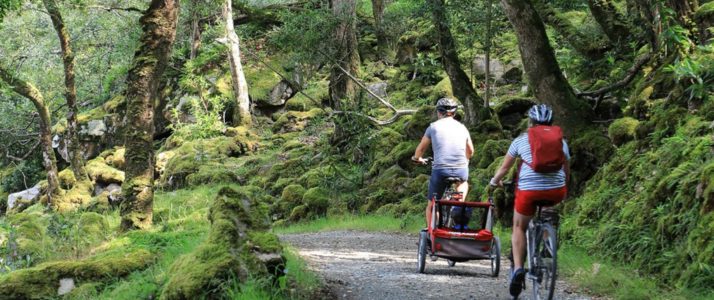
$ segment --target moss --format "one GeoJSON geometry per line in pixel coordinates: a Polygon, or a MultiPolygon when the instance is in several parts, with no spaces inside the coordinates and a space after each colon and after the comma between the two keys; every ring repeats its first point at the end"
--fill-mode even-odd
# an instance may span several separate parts
{"type": "Polygon", "coordinates": [[[408,122],[406,122],[404,127],[404,131],[408,138],[413,139],[420,139],[424,134],[430,123],[436,121],[437,117],[436,115],[436,111],[434,106],[422,106],[412,115],[408,122]]]}
{"type": "Polygon", "coordinates": [[[707,2],[709,3],[705,3],[700,6],[699,7],[695,13],[695,18],[702,20],[707,18],[714,14],[714,2],[707,2]]]}
{"type": "Polygon", "coordinates": [[[76,261],[64,261],[45,263],[32,268],[15,271],[0,278],[0,298],[9,299],[44,299],[56,297],[60,278],[73,278],[76,284],[101,281],[106,282],[125,276],[134,271],[143,269],[154,261],[154,255],[142,249],[127,253],[118,253],[111,255],[102,255],[76,261]]]}
{"type": "Polygon", "coordinates": [[[302,186],[297,184],[293,184],[289,185],[283,189],[280,199],[281,203],[290,204],[287,206],[291,209],[298,204],[302,202],[303,196],[307,190],[302,186]]]}
{"type": "Polygon", "coordinates": [[[103,104],[102,106],[104,110],[105,111],[109,113],[121,113],[126,104],[126,101],[125,96],[121,95],[117,95],[112,98],[103,104]]]}
{"type": "Polygon", "coordinates": [[[568,141],[571,155],[571,168],[572,172],[571,179],[572,179],[571,190],[575,191],[579,191],[588,179],[590,179],[601,166],[605,164],[614,152],[614,148],[609,138],[598,130],[594,129],[593,130],[582,132],[572,140],[568,141]]]}
{"type": "Polygon", "coordinates": [[[46,253],[45,252],[50,246],[52,241],[47,234],[47,227],[48,223],[46,218],[43,218],[42,212],[31,212],[29,208],[23,212],[7,216],[8,222],[15,228],[17,247],[17,255],[21,257],[28,256],[37,261],[41,260],[46,253]]]}
{"type": "Polygon", "coordinates": [[[253,102],[259,102],[267,99],[270,95],[271,90],[281,81],[281,78],[273,71],[267,68],[253,67],[255,68],[245,68],[244,70],[246,74],[246,80],[248,84],[250,97],[253,102]]]}
{"type": "Polygon", "coordinates": [[[428,98],[434,102],[439,99],[444,97],[448,97],[452,98],[454,97],[450,80],[448,77],[445,77],[435,85],[428,98]]]}
{"type": "Polygon", "coordinates": [[[327,190],[323,188],[319,187],[315,187],[309,189],[304,193],[302,201],[308,208],[312,213],[319,215],[323,215],[326,211],[330,203],[330,199],[331,199],[327,190]]]}
{"type": "Polygon", "coordinates": [[[287,100],[286,107],[287,111],[308,111],[314,108],[318,108],[322,106],[322,102],[329,100],[329,81],[323,80],[316,83],[311,83],[300,93],[295,94],[293,97],[287,100]],[[312,100],[303,94],[306,94],[316,101],[312,100]]]}
{"type": "Polygon", "coordinates": [[[236,168],[222,163],[206,163],[199,166],[198,170],[194,173],[190,174],[186,177],[186,186],[199,186],[204,184],[227,183],[232,183],[241,181],[242,179],[236,172],[236,168]]]}
{"type": "Polygon", "coordinates": [[[219,192],[209,211],[209,217],[211,228],[205,241],[192,252],[181,257],[170,267],[168,280],[161,294],[160,299],[191,299],[205,297],[212,298],[222,294],[222,289],[231,278],[243,283],[250,278],[255,279],[268,277],[277,274],[279,266],[284,263],[281,254],[282,249],[276,237],[267,231],[269,225],[266,208],[245,191],[238,191],[224,187],[219,192]]]}
{"type": "Polygon", "coordinates": [[[300,131],[304,129],[307,124],[309,120],[314,118],[325,114],[325,111],[319,108],[314,108],[309,111],[305,112],[294,111],[290,111],[280,116],[273,125],[272,128],[274,132],[282,133],[300,131]]]}
{"type": "Polygon", "coordinates": [[[510,145],[511,141],[509,140],[487,140],[475,155],[478,159],[477,168],[487,168],[496,158],[504,156],[510,145]]]}
{"type": "Polygon", "coordinates": [[[58,177],[59,183],[61,188],[66,189],[71,189],[77,181],[72,170],[69,168],[67,168],[58,173],[58,177]]]}
{"type": "Polygon", "coordinates": [[[613,143],[618,146],[623,144],[633,139],[634,139],[638,125],[639,125],[639,121],[633,118],[626,117],[619,119],[615,120],[608,128],[608,134],[613,143]]]}
{"type": "Polygon", "coordinates": [[[250,133],[244,132],[239,128],[234,130],[237,135],[232,137],[222,136],[208,139],[189,141],[184,142],[181,146],[172,150],[163,152],[157,155],[157,169],[159,173],[158,185],[164,188],[176,189],[186,186],[189,175],[196,173],[192,178],[192,183],[197,184],[209,182],[215,180],[231,182],[238,179],[227,166],[233,159],[244,155],[257,149],[256,138],[250,133]],[[215,167],[220,164],[225,165],[219,169],[211,170],[209,166],[215,167]]]}
{"type": "Polygon", "coordinates": [[[105,184],[114,183],[120,184],[124,182],[125,178],[124,172],[110,166],[106,163],[105,159],[101,157],[98,157],[94,159],[87,162],[86,169],[89,176],[94,182],[101,183],[105,184]]]}
{"type": "Polygon", "coordinates": [[[397,164],[406,169],[411,169],[415,168],[415,164],[411,162],[411,158],[418,143],[417,141],[406,141],[398,144],[386,155],[377,159],[371,166],[367,175],[369,177],[373,177],[382,171],[387,169],[391,166],[397,164]]]}
{"type": "Polygon", "coordinates": [[[125,148],[123,147],[117,147],[111,153],[105,157],[105,162],[110,166],[119,170],[123,170],[125,165],[125,148]]]}
{"type": "Polygon", "coordinates": [[[294,221],[292,222],[297,221],[305,219],[309,216],[310,210],[307,205],[302,205],[295,207],[291,212],[289,218],[289,220],[294,221]]]}
{"type": "Polygon", "coordinates": [[[81,207],[87,205],[91,202],[94,185],[91,181],[85,180],[77,181],[71,189],[64,192],[54,198],[50,204],[55,211],[62,212],[67,212],[76,210],[81,207]]]}

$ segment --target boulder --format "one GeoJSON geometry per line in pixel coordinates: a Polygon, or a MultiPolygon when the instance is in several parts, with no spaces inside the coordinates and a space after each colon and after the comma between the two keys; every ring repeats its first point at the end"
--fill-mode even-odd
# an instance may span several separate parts
{"type": "MultiPolygon", "coordinates": [[[[379,82],[373,83],[367,84],[367,88],[373,93],[378,96],[382,98],[386,98],[388,96],[387,93],[388,83],[383,81],[379,82]]],[[[370,98],[374,98],[370,95],[369,96],[370,98]]]]}
{"type": "Polygon", "coordinates": [[[28,204],[36,202],[39,198],[41,191],[40,185],[38,184],[31,188],[26,190],[11,194],[8,196],[7,205],[7,209],[9,210],[21,205],[24,206],[30,206],[28,204]]]}
{"type": "Polygon", "coordinates": [[[261,99],[256,103],[260,106],[281,106],[285,104],[287,100],[293,96],[296,93],[291,86],[289,82],[285,80],[280,80],[271,90],[266,99],[261,99]]]}
{"type": "Polygon", "coordinates": [[[86,127],[82,125],[82,129],[79,131],[80,135],[85,135],[97,137],[101,137],[104,136],[107,131],[107,127],[103,120],[91,120],[87,122],[86,127]]]}
{"type": "MultiPolygon", "coordinates": [[[[490,61],[490,77],[496,80],[497,83],[502,84],[521,82],[523,72],[519,62],[515,62],[505,63],[497,59],[491,58],[490,61]]],[[[485,78],[486,68],[486,60],[484,55],[477,55],[472,62],[472,69],[475,77],[481,79],[485,78]]]]}

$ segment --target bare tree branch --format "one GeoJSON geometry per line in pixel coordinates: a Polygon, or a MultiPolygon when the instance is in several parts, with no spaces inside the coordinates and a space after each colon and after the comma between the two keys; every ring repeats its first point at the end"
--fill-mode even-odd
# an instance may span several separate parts
{"type": "Polygon", "coordinates": [[[391,124],[398,120],[401,116],[414,114],[418,110],[412,109],[406,110],[396,110],[392,117],[388,119],[383,121],[362,113],[351,111],[335,111],[331,113],[334,115],[343,114],[347,114],[359,116],[365,118],[369,120],[374,124],[378,126],[382,126],[391,124]]]}
{"type": "Polygon", "coordinates": [[[110,6],[94,5],[87,6],[87,8],[91,9],[95,9],[104,10],[109,12],[114,11],[122,11],[139,13],[143,13],[145,11],[136,7],[126,7],[110,6]]]}
{"type": "Polygon", "coordinates": [[[614,90],[625,86],[630,83],[645,64],[649,61],[652,56],[652,53],[649,53],[642,56],[636,60],[634,65],[628,70],[627,76],[620,80],[612,84],[602,88],[593,91],[579,92],[576,93],[576,96],[581,97],[596,98],[610,92],[614,90]]]}

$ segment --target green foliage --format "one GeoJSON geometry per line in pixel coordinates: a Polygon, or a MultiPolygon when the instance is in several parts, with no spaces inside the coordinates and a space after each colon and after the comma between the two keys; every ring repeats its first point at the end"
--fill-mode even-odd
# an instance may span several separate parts
{"type": "Polygon", "coordinates": [[[633,118],[627,117],[619,119],[615,120],[608,128],[608,134],[610,138],[615,145],[621,145],[635,138],[636,129],[640,122],[633,118]]]}
{"type": "Polygon", "coordinates": [[[8,193],[12,193],[24,190],[32,187],[44,177],[45,177],[44,170],[40,159],[23,160],[18,164],[8,176],[2,177],[1,182],[2,189],[8,193]]]}
{"type": "Polygon", "coordinates": [[[610,160],[589,182],[584,194],[575,201],[563,223],[562,232],[570,240],[602,255],[612,255],[636,266],[644,272],[655,274],[662,282],[675,284],[682,287],[704,288],[703,282],[712,280],[711,267],[714,263],[711,256],[704,257],[698,254],[710,250],[712,244],[702,235],[711,231],[711,205],[704,201],[703,188],[709,186],[711,179],[707,169],[714,158],[709,150],[712,144],[707,123],[699,117],[683,114],[684,120],[679,122],[664,122],[675,118],[672,112],[678,110],[661,102],[654,110],[668,113],[656,114],[648,121],[657,124],[648,148],[638,150],[638,142],[632,142],[625,144],[617,150],[610,160]],[[683,260],[691,262],[682,267],[683,260]]]}

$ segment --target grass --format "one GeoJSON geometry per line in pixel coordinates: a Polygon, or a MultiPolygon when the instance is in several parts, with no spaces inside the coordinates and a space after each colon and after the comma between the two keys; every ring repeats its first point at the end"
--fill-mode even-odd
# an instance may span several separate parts
{"type": "Polygon", "coordinates": [[[285,234],[313,232],[344,230],[379,231],[384,232],[418,232],[424,225],[423,217],[419,216],[410,216],[400,219],[384,215],[348,215],[344,216],[336,216],[324,217],[283,227],[278,227],[273,229],[276,234],[285,234]]]}
{"type": "MultiPolygon", "coordinates": [[[[683,288],[667,289],[657,284],[657,279],[640,274],[631,266],[618,264],[606,259],[598,258],[587,253],[582,249],[572,245],[563,244],[558,252],[559,271],[563,278],[576,285],[580,291],[588,294],[617,299],[693,299],[697,300],[714,299],[714,290],[704,291],[697,291],[683,288]]],[[[413,233],[419,231],[423,225],[423,217],[419,216],[406,217],[401,219],[382,215],[348,215],[327,217],[273,229],[277,233],[284,234],[314,232],[338,230],[352,230],[413,233]]],[[[510,251],[510,228],[503,228],[499,226],[494,230],[501,241],[502,255],[506,256],[510,251]]],[[[507,271],[510,266],[506,265],[502,269],[507,271]]]]}

